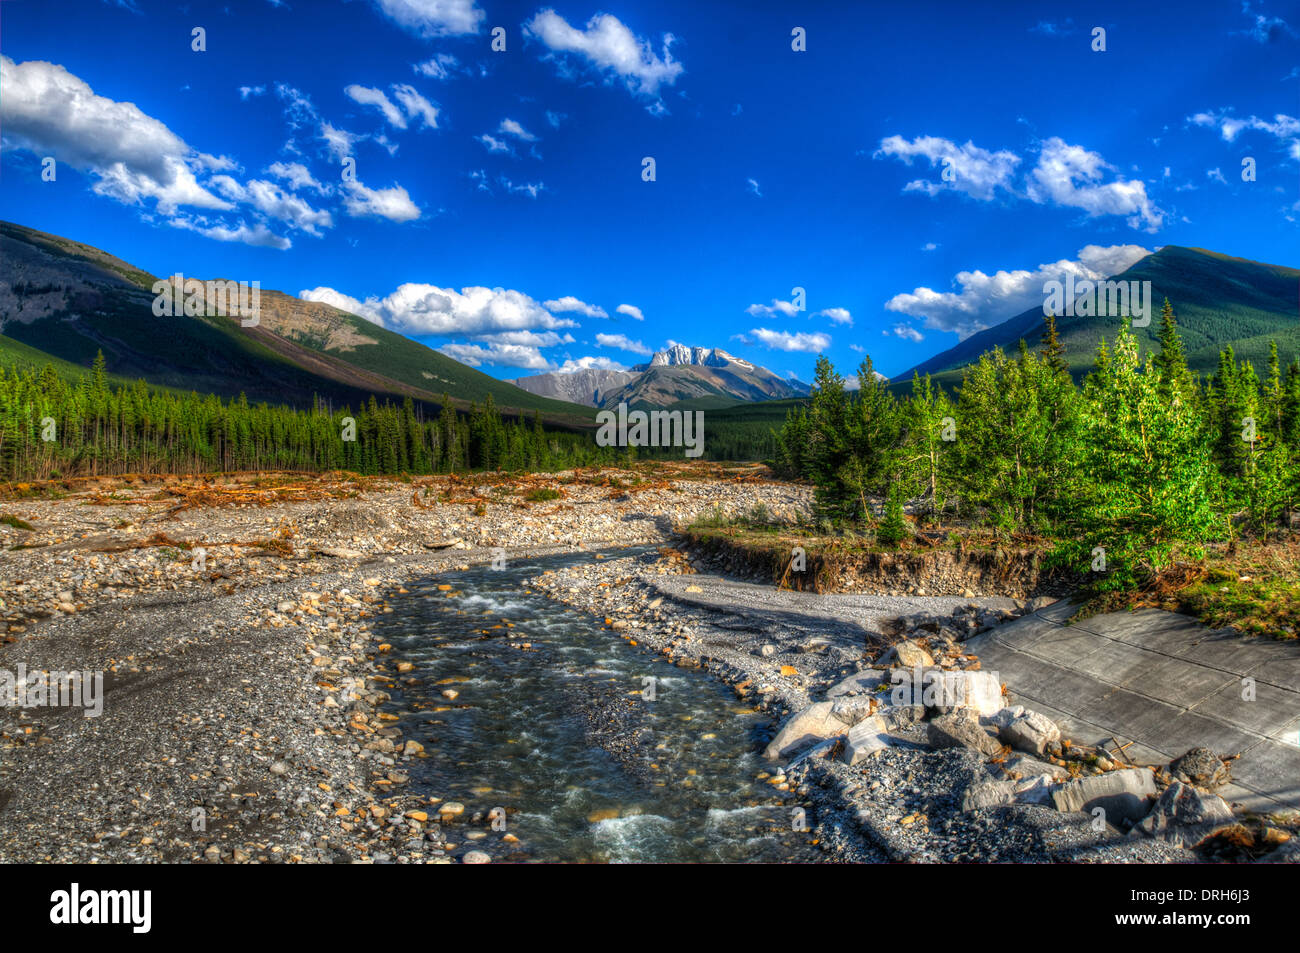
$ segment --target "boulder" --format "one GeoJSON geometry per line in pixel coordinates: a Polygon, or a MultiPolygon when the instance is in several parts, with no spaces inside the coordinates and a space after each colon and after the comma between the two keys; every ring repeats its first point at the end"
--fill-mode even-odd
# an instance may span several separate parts
{"type": "Polygon", "coordinates": [[[1056,807],[1061,812],[1090,812],[1101,807],[1106,822],[1116,826],[1121,819],[1136,823],[1145,816],[1156,793],[1154,775],[1147,769],[1126,769],[1069,781],[1052,790],[1051,798],[1056,807]]]}
{"type": "Polygon", "coordinates": [[[846,695],[875,694],[884,679],[884,672],[877,670],[867,670],[853,674],[843,679],[826,691],[826,697],[831,699],[846,695]]]}
{"type": "Polygon", "coordinates": [[[852,726],[847,733],[843,758],[844,763],[852,765],[872,756],[889,745],[891,741],[886,733],[887,727],[885,720],[879,715],[873,715],[852,726]]]}
{"type": "Polygon", "coordinates": [[[881,659],[881,664],[893,664],[901,667],[910,668],[918,666],[924,667],[933,666],[936,662],[929,652],[917,642],[913,640],[905,640],[892,647],[881,659]]]}
{"type": "Polygon", "coordinates": [[[1002,755],[1002,746],[986,732],[976,719],[966,712],[954,712],[936,717],[927,724],[929,743],[936,748],[947,748],[964,747],[974,751],[986,758],[993,758],[1002,755]]]}
{"type": "Polygon", "coordinates": [[[1004,706],[1000,680],[996,672],[970,671],[943,671],[941,686],[936,685],[935,704],[926,703],[926,707],[941,713],[970,709],[980,716],[993,715],[1004,706]]]}
{"type": "Polygon", "coordinates": [[[1020,756],[1011,759],[1002,766],[1004,772],[1014,780],[1044,776],[1052,780],[1064,780],[1068,775],[1067,770],[1063,767],[1027,756],[1020,756]]]}
{"type": "Polygon", "coordinates": [[[971,785],[964,794],[961,807],[962,811],[968,811],[1002,806],[1015,802],[1015,791],[1014,786],[1011,782],[1001,781],[984,781],[971,785]]]}
{"type": "Polygon", "coordinates": [[[1047,805],[1051,803],[1051,794],[1055,779],[1047,774],[1037,774],[1012,782],[1017,802],[1024,803],[1047,805]]]}
{"type": "Polygon", "coordinates": [[[873,699],[868,698],[853,704],[846,704],[838,700],[818,702],[790,716],[766,748],[765,757],[772,760],[787,758],[798,754],[810,746],[845,733],[847,729],[870,716],[873,699]]]}
{"type": "Polygon", "coordinates": [[[1143,834],[1172,845],[1192,848],[1221,827],[1234,821],[1232,810],[1221,797],[1175,780],[1158,798],[1148,814],[1136,826],[1143,834]]]}
{"type": "Polygon", "coordinates": [[[1050,743],[1062,741],[1059,727],[1050,719],[1040,713],[1026,710],[1020,717],[1011,719],[1006,725],[999,728],[999,738],[1014,749],[1042,756],[1050,743]]]}
{"type": "Polygon", "coordinates": [[[1228,768],[1209,748],[1197,747],[1190,750],[1170,764],[1169,773],[1177,780],[1210,790],[1217,788],[1228,780],[1228,768]]]}

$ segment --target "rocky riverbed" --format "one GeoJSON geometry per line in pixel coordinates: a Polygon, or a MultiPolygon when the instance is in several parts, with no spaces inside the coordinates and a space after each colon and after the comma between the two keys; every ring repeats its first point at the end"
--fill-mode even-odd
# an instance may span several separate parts
{"type": "Polygon", "coordinates": [[[1014,599],[919,596],[811,596],[720,575],[700,553],[678,550],[673,530],[706,511],[747,512],[760,503],[779,520],[807,514],[807,490],[743,475],[637,481],[633,474],[589,472],[526,480],[334,483],[322,479],[272,491],[227,482],[168,491],[165,483],[111,481],[57,498],[0,502],[0,584],[0,670],[22,694],[0,708],[0,861],[479,862],[510,857],[511,834],[453,792],[415,789],[410,780],[437,750],[405,734],[391,702],[417,680],[413,665],[382,640],[383,624],[416,580],[547,552],[583,555],[577,563],[531,580],[531,585],[665,661],[713,674],[772,717],[763,782],[808,809],[813,839],[829,860],[1177,861],[1199,859],[1185,831],[1229,823],[1215,812],[1212,773],[1130,775],[1124,766],[1079,757],[1027,714],[990,702],[987,713],[894,704],[883,689],[894,670],[938,671],[979,684],[979,660],[962,649],[963,639],[1031,608],[1014,599]],[[52,703],[31,691],[44,672],[102,674],[102,713],[52,703]],[[1152,836],[1130,833],[1128,816],[1098,827],[1087,807],[1110,794],[1077,786],[1127,782],[1115,804],[1140,800],[1152,836]],[[638,543],[659,547],[635,554],[597,549],[638,543]]]}

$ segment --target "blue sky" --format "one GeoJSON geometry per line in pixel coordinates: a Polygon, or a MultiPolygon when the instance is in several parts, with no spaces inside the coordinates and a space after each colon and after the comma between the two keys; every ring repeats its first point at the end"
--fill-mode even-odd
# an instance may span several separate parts
{"type": "Polygon", "coordinates": [[[488,0],[191,0],[3,0],[0,4],[0,217],[90,243],[157,274],[235,278],[341,305],[502,378],[578,366],[632,366],[669,341],[718,348],[807,381],[818,352],[850,372],[866,353],[893,375],[1042,299],[1044,279],[1114,273],[1163,244],[1192,245],[1279,264],[1300,265],[1300,4],[1249,0],[1189,0],[1180,4],[1094,3],[905,4],[646,2],[493,3],[488,0]],[[56,181],[41,180],[45,156],[55,159],[56,181]],[[1245,157],[1255,160],[1256,181],[1242,181],[1245,157]],[[194,51],[193,28],[204,28],[206,51],[194,51]],[[644,158],[655,159],[655,181],[643,181],[644,158]],[[806,50],[792,50],[794,28],[805,31],[806,50]],[[494,29],[504,29],[505,51],[492,50],[494,29]]]}

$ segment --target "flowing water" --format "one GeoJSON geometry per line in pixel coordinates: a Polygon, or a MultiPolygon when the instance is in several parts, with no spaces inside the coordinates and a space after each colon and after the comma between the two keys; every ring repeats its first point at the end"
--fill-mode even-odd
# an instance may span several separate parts
{"type": "MultiPolygon", "coordinates": [[[[393,645],[392,658],[412,662],[417,683],[396,687],[386,709],[399,715],[403,737],[421,742],[429,757],[410,760],[410,791],[465,804],[466,812],[446,829],[456,854],[470,848],[488,851],[495,859],[547,861],[810,861],[824,859],[798,821],[799,800],[767,783],[761,749],[772,720],[702,672],[680,669],[625,641],[593,615],[568,609],[525,586],[530,577],[594,557],[584,553],[516,562],[505,570],[477,569],[424,581],[392,600],[377,634],[393,645]],[[504,808],[505,832],[470,818],[504,808]],[[469,831],[486,831],[485,839],[467,840],[469,831]],[[519,839],[514,845],[501,840],[506,831],[519,839]]],[[[641,557],[651,550],[639,548],[622,551],[641,557]]]]}

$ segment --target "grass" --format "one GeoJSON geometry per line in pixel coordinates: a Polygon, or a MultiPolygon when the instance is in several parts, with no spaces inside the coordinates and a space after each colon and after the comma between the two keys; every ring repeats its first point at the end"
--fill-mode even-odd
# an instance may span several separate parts
{"type": "Polygon", "coordinates": [[[32,525],[19,517],[9,514],[4,514],[0,516],[0,524],[7,525],[15,529],[30,531],[34,529],[32,525]]]}
{"type": "Polygon", "coordinates": [[[560,499],[563,495],[560,491],[549,487],[540,487],[531,490],[525,495],[525,499],[530,502],[545,502],[560,499]]]}

